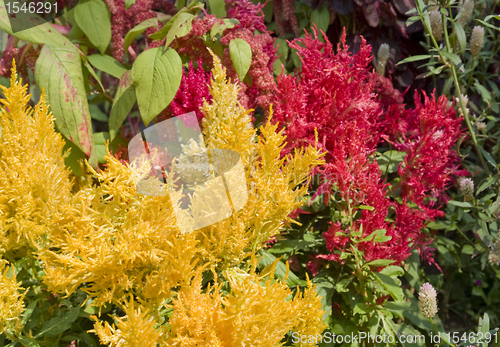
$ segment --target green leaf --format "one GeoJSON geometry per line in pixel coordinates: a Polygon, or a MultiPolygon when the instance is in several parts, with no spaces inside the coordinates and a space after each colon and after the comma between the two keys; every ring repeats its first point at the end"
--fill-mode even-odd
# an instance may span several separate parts
{"type": "Polygon", "coordinates": [[[373,307],[364,303],[359,303],[357,304],[356,304],[353,310],[353,315],[359,314],[363,314],[365,315],[373,311],[374,309],[373,307]]]}
{"type": "Polygon", "coordinates": [[[404,64],[405,63],[417,61],[424,60],[428,59],[432,57],[432,55],[413,55],[398,62],[396,65],[404,64]]]}
{"type": "Polygon", "coordinates": [[[330,22],[330,14],[326,3],[324,3],[324,5],[320,8],[322,9],[316,9],[312,11],[311,16],[311,24],[316,24],[317,28],[325,33],[327,32],[330,22]]]}
{"type": "Polygon", "coordinates": [[[483,25],[488,27],[492,29],[500,31],[500,27],[497,27],[487,22],[487,20],[493,16],[488,16],[484,19],[486,20],[482,20],[476,19],[476,21],[477,21],[483,25]]]}
{"type": "Polygon", "coordinates": [[[474,84],[474,85],[479,92],[481,96],[483,101],[487,103],[489,105],[491,105],[492,101],[491,93],[481,84],[476,80],[474,84]]]}
{"type": "Polygon", "coordinates": [[[466,51],[465,50],[467,46],[467,40],[465,32],[463,28],[458,22],[454,22],[454,30],[457,36],[458,41],[460,45],[462,51],[466,51]]]}
{"type": "Polygon", "coordinates": [[[430,229],[437,230],[446,229],[450,227],[450,222],[448,221],[435,221],[428,223],[426,226],[430,229]]]}
{"type": "Polygon", "coordinates": [[[125,0],[125,9],[129,9],[134,3],[135,5],[136,0],[125,0]]]}
{"type": "Polygon", "coordinates": [[[133,85],[132,76],[129,70],[120,78],[120,80],[111,110],[109,121],[110,139],[113,140],[118,132],[122,124],[130,112],[136,101],[136,94],[133,85]]]}
{"type": "Polygon", "coordinates": [[[364,266],[372,266],[379,267],[388,265],[396,261],[388,259],[387,259],[377,259],[365,264],[364,266]]]}
{"type": "Polygon", "coordinates": [[[287,59],[290,51],[290,49],[286,40],[282,38],[276,38],[275,41],[277,48],[277,55],[280,56],[281,56],[281,60],[285,63],[287,59]]]}
{"type": "Polygon", "coordinates": [[[291,252],[297,249],[302,249],[311,244],[305,240],[284,240],[278,242],[271,247],[267,251],[271,253],[286,253],[291,252]]]}
{"type": "Polygon", "coordinates": [[[153,26],[157,28],[158,26],[158,19],[156,18],[150,18],[137,25],[129,31],[126,35],[124,39],[123,48],[125,52],[129,49],[128,48],[138,35],[142,34],[145,30],[153,26]]]}
{"type": "Polygon", "coordinates": [[[377,236],[385,236],[386,230],[387,229],[377,229],[369,235],[364,238],[361,239],[357,242],[367,242],[371,241],[377,236]]]}
{"type": "Polygon", "coordinates": [[[380,273],[373,273],[373,274],[377,280],[382,286],[391,296],[395,301],[403,301],[403,297],[404,298],[402,289],[394,279],[394,278],[384,274],[380,273]]]}
{"type": "Polygon", "coordinates": [[[66,153],[67,150],[70,150],[69,154],[64,160],[66,166],[70,168],[73,173],[78,176],[84,176],[80,166],[80,163],[87,158],[84,152],[83,152],[73,143],[67,139],[63,136],[64,141],[65,139],[65,144],[63,148],[63,153],[66,153]]]}
{"type": "Polygon", "coordinates": [[[100,87],[102,92],[104,92],[104,88],[101,81],[99,77],[95,72],[91,65],[89,64],[87,60],[83,60],[83,63],[86,68],[91,75],[96,79],[100,87]]]}
{"type": "Polygon", "coordinates": [[[209,5],[211,13],[215,15],[218,18],[222,18],[227,17],[227,13],[224,0],[208,0],[209,5]]]}
{"type": "MultiPolygon", "coordinates": [[[[262,250],[262,256],[258,264],[258,268],[261,270],[266,267],[274,263],[277,259],[275,256],[264,250],[262,250]]],[[[287,285],[291,287],[302,286],[307,285],[306,281],[299,279],[290,269],[287,280],[287,285]]],[[[286,270],[286,265],[281,261],[279,261],[275,268],[275,276],[282,280],[285,278],[286,270]]]]}
{"type": "Polygon", "coordinates": [[[23,317],[21,322],[23,326],[26,325],[27,322],[31,316],[37,304],[39,299],[36,299],[30,303],[23,313],[23,317]]]}
{"type": "Polygon", "coordinates": [[[48,44],[53,46],[64,47],[70,45],[72,45],[70,40],[56,30],[44,19],[34,14],[30,15],[29,18],[23,16],[19,21],[26,19],[26,21],[30,21],[30,23],[26,23],[26,27],[30,28],[13,34],[12,29],[5,6],[4,0],[0,0],[0,29],[8,33],[21,40],[33,43],[42,44],[48,44]],[[37,26],[33,27],[32,28],[33,22],[38,22],[37,26]]]}
{"type": "Polygon", "coordinates": [[[75,8],[74,11],[75,21],[88,38],[92,44],[98,48],[100,52],[104,54],[111,40],[111,15],[106,4],[105,4],[103,0],[81,0],[75,8]]]}
{"type": "MultiPolygon", "coordinates": [[[[489,317],[487,313],[485,313],[482,319],[481,317],[479,318],[478,331],[480,333],[482,333],[482,336],[486,336],[486,333],[488,333],[490,328],[489,327],[489,317]]],[[[481,344],[482,347],[488,347],[488,343],[486,343],[484,337],[483,340],[481,344]]]]}
{"type": "Polygon", "coordinates": [[[467,208],[471,208],[475,206],[469,202],[464,202],[451,200],[447,202],[449,204],[460,207],[467,208]]]}
{"type": "Polygon", "coordinates": [[[324,285],[320,285],[324,283],[323,281],[322,283],[317,285],[315,289],[322,304],[322,308],[325,312],[323,316],[323,320],[326,322],[330,318],[332,311],[332,296],[335,289],[332,285],[332,287],[328,287],[324,285]]]}
{"type": "Polygon", "coordinates": [[[90,104],[89,107],[90,112],[91,116],[92,119],[103,122],[108,122],[108,118],[107,114],[102,111],[97,104],[90,104]]]}
{"type": "Polygon", "coordinates": [[[218,34],[222,35],[224,31],[224,30],[233,28],[236,24],[240,24],[239,20],[232,18],[224,18],[222,24],[219,20],[213,25],[210,32],[210,36],[213,38],[218,34]]]}
{"type": "Polygon", "coordinates": [[[192,1],[187,7],[183,8],[178,12],[167,22],[163,28],[156,32],[150,35],[148,38],[154,40],[161,40],[166,37],[168,33],[169,33],[173,26],[181,15],[190,14],[197,14],[200,9],[203,9],[203,4],[198,3],[197,1],[192,1]]]}
{"type": "Polygon", "coordinates": [[[408,27],[415,23],[416,22],[420,21],[420,16],[412,16],[408,18],[406,22],[406,26],[408,27]]]}
{"type": "Polygon", "coordinates": [[[362,205],[357,206],[358,209],[364,210],[368,210],[373,211],[375,208],[372,206],[362,205]]]}
{"type": "Polygon", "coordinates": [[[393,277],[400,277],[404,275],[404,269],[399,266],[395,266],[391,265],[386,267],[380,271],[380,273],[393,277]]]}
{"type": "MultiPolygon", "coordinates": [[[[19,342],[21,342],[24,346],[31,347],[40,347],[40,346],[36,340],[28,337],[23,336],[19,336],[21,337],[18,337],[19,342]]],[[[11,346],[14,347],[16,343],[12,344],[10,344],[5,347],[11,346]]]]}
{"type": "Polygon", "coordinates": [[[191,31],[192,27],[192,22],[196,17],[189,13],[181,13],[177,19],[174,22],[166,37],[165,47],[167,47],[176,39],[187,35],[191,31]]]}
{"type": "Polygon", "coordinates": [[[71,311],[67,312],[64,316],[59,317],[55,317],[44,323],[35,338],[42,336],[47,337],[55,337],[59,335],[70,328],[72,323],[79,317],[80,307],[74,307],[71,311]]]}
{"type": "Polygon", "coordinates": [[[56,125],[60,132],[67,138],[78,146],[87,156],[91,155],[93,145],[92,126],[83,78],[81,60],[78,50],[72,45],[63,48],[45,45],[42,49],[36,64],[35,77],[37,86],[41,89],[45,87],[45,92],[47,96],[47,101],[54,116],[56,125]]]}
{"type": "Polygon", "coordinates": [[[100,132],[98,133],[94,133],[94,139],[96,150],[96,155],[98,162],[98,163],[102,164],[107,162],[108,161],[104,158],[107,154],[106,149],[106,143],[110,138],[109,133],[107,132],[100,132]]]}
{"type": "Polygon", "coordinates": [[[238,75],[240,81],[243,81],[250,67],[252,58],[252,51],[250,46],[245,40],[241,39],[235,39],[230,41],[229,45],[229,49],[231,60],[238,75]]]}
{"type": "Polygon", "coordinates": [[[182,62],[176,51],[170,48],[164,52],[162,47],[147,50],[140,54],[134,63],[132,69],[132,79],[136,87],[136,92],[138,104],[142,119],[146,125],[170,104],[179,88],[183,72],[182,66],[182,62]]]}
{"type": "Polygon", "coordinates": [[[461,60],[459,56],[456,54],[445,51],[441,51],[441,54],[448,59],[455,65],[459,68],[462,64],[463,65],[461,60]]]}
{"type": "Polygon", "coordinates": [[[122,64],[112,57],[108,55],[100,54],[94,54],[86,57],[92,65],[96,68],[117,78],[121,78],[121,77],[127,70],[122,64]]]}
{"type": "Polygon", "coordinates": [[[490,154],[490,153],[485,150],[480,146],[479,147],[479,148],[481,151],[486,160],[494,167],[496,168],[497,164],[495,160],[490,154]]]}
{"type": "Polygon", "coordinates": [[[409,256],[405,262],[407,265],[406,270],[405,277],[413,288],[416,288],[420,286],[419,279],[420,257],[417,250],[413,250],[411,255],[409,256]]]}

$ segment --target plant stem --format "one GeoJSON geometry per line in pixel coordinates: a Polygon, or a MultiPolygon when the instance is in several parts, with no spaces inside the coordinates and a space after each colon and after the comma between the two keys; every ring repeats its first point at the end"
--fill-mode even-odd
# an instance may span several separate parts
{"type": "MultiPolygon", "coordinates": [[[[428,318],[436,332],[440,335],[440,333],[436,326],[435,325],[432,318],[428,318]]],[[[454,347],[456,346],[452,344],[446,340],[445,341],[449,346],[454,347]]]]}
{"type": "MultiPolygon", "coordinates": [[[[484,169],[488,176],[491,175],[488,167],[484,159],[474,131],[462,96],[460,85],[457,73],[456,68],[452,63],[448,63],[442,53],[440,48],[433,35],[431,29],[426,21],[419,3],[419,1],[416,1],[417,9],[420,17],[424,25],[425,29],[429,34],[440,57],[443,63],[451,69],[455,87],[458,96],[460,107],[464,116],[466,123],[468,129],[478,156],[484,169]]],[[[441,13],[442,18],[443,28],[447,49],[451,54],[451,47],[448,35],[446,24],[447,19],[445,15],[441,13]]]]}

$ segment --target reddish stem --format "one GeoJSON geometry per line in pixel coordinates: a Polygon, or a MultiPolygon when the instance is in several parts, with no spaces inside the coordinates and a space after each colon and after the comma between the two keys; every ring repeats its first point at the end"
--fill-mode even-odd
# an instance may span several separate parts
{"type": "Polygon", "coordinates": [[[69,34],[71,29],[63,26],[51,23],[51,24],[56,30],[62,34],[67,35],[69,34]]]}

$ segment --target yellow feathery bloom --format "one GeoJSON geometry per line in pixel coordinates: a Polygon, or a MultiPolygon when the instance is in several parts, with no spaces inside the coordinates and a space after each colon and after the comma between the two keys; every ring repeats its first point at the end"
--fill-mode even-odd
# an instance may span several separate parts
{"type": "MultiPolygon", "coordinates": [[[[161,339],[161,332],[155,328],[156,322],[153,317],[149,315],[149,311],[140,305],[135,309],[136,304],[134,301],[133,296],[122,306],[125,313],[125,317],[114,317],[117,323],[116,326],[112,326],[107,322],[103,325],[99,322],[94,323],[94,330],[89,331],[95,333],[100,337],[100,342],[108,345],[111,347],[134,347],[143,346],[152,347],[157,346],[161,339]]],[[[92,316],[93,320],[97,320],[96,316],[92,316]]]]}
{"type": "Polygon", "coordinates": [[[27,92],[27,86],[22,86],[22,81],[17,80],[15,61],[12,70],[11,84],[10,88],[1,87],[6,99],[0,99],[0,134],[0,253],[18,249],[26,245],[33,245],[39,237],[47,232],[46,221],[51,218],[54,208],[69,201],[73,184],[70,178],[70,171],[65,167],[62,152],[64,142],[60,134],[55,132],[52,114],[48,110],[43,92],[38,104],[33,108],[27,106],[31,96],[27,92]]]}
{"type": "MultiPolygon", "coordinates": [[[[246,205],[228,218],[194,232],[182,233],[176,213],[179,196],[148,196],[137,194],[136,185],[149,173],[133,164],[125,166],[108,153],[106,169],[98,172],[88,167],[93,179],[82,183],[76,193],[61,154],[64,142],[54,129],[52,118],[42,97],[35,110],[27,108],[26,87],[21,87],[14,70],[10,89],[3,89],[6,96],[1,109],[0,174],[0,243],[1,251],[12,250],[27,245],[36,251],[37,258],[44,262],[44,283],[50,292],[70,295],[80,289],[86,292],[92,300],[92,305],[100,307],[110,301],[124,308],[126,317],[116,319],[116,327],[96,320],[95,331],[103,343],[113,346],[186,346],[203,345],[232,347],[245,345],[264,346],[278,345],[288,331],[313,332],[322,330],[320,302],[311,288],[292,299],[292,292],[284,282],[274,280],[273,269],[263,278],[255,273],[255,257],[249,275],[240,271],[226,272],[231,292],[225,293],[217,282],[207,289],[202,290],[202,272],[206,270],[227,269],[238,266],[261,248],[262,243],[277,233],[292,211],[302,204],[301,199],[307,192],[306,180],[312,169],[322,162],[320,151],[311,146],[282,158],[280,154],[286,140],[282,132],[277,132],[277,126],[269,123],[261,127],[259,137],[253,128],[248,113],[238,102],[238,86],[229,82],[218,58],[214,57],[215,61],[211,91],[214,103],[205,105],[204,134],[208,148],[233,150],[241,155],[248,198],[246,205]],[[161,312],[170,299],[172,312],[167,321],[161,312]],[[39,236],[44,236],[44,242],[37,242],[39,236]],[[133,293],[134,299],[123,299],[133,293]],[[170,329],[167,336],[162,329],[170,329]]],[[[9,295],[8,308],[19,317],[22,304],[21,296],[9,295]]],[[[20,288],[6,280],[5,271],[2,280],[9,282],[7,291],[12,294],[20,288]]],[[[149,182],[149,189],[162,189],[161,185],[149,182]]],[[[172,184],[173,176],[168,176],[168,183],[172,184]]],[[[224,162],[227,158],[222,154],[219,159],[224,162]]]]}
{"type": "Polygon", "coordinates": [[[24,310],[23,299],[26,292],[22,293],[20,292],[23,288],[16,282],[16,278],[14,268],[6,266],[6,261],[0,259],[0,335],[6,331],[10,331],[10,333],[16,333],[22,330],[21,319],[21,315],[24,310]],[[12,272],[12,276],[8,276],[8,272],[12,272]]]}
{"type": "Polygon", "coordinates": [[[202,110],[205,115],[203,122],[203,132],[207,148],[229,149],[236,151],[241,155],[246,174],[248,197],[245,207],[226,219],[202,229],[199,233],[199,238],[206,251],[203,256],[205,260],[223,267],[235,266],[250,255],[251,250],[259,250],[264,242],[278,233],[280,228],[288,219],[288,215],[302,204],[301,199],[307,192],[307,187],[303,184],[314,167],[323,163],[322,156],[317,148],[309,147],[281,159],[281,152],[286,139],[282,131],[276,133],[277,127],[269,122],[260,128],[261,135],[257,137],[256,132],[252,125],[249,111],[245,110],[238,101],[239,86],[226,80],[226,69],[221,66],[220,59],[212,53],[214,61],[210,90],[213,100],[211,104],[205,102],[202,110]]]}
{"type": "Polygon", "coordinates": [[[49,290],[69,295],[85,283],[83,290],[96,299],[92,303],[99,306],[108,302],[119,300],[130,290],[140,293],[144,299],[150,299],[160,303],[170,295],[171,288],[190,281],[194,273],[198,250],[195,234],[181,234],[177,225],[171,202],[167,196],[145,196],[136,194],[135,185],[141,174],[133,166],[125,167],[114,156],[108,155],[108,167],[106,171],[93,172],[100,183],[99,187],[88,186],[76,193],[71,204],[59,207],[61,212],[52,219],[50,226],[50,246],[57,248],[58,252],[45,248],[39,250],[39,258],[49,263],[45,270],[46,276],[44,280],[49,290]]]}
{"type": "MultiPolygon", "coordinates": [[[[299,323],[294,328],[294,332],[297,332],[301,336],[317,336],[321,334],[327,326],[323,321],[322,315],[324,312],[322,309],[322,304],[318,298],[316,290],[311,281],[307,278],[308,285],[303,294],[297,295],[294,299],[302,315],[298,319],[299,323]]],[[[307,343],[299,344],[300,346],[314,346],[314,344],[307,343]]]]}
{"type": "Polygon", "coordinates": [[[180,290],[178,297],[173,299],[173,313],[169,322],[171,332],[166,342],[167,346],[223,346],[227,347],[238,346],[280,346],[280,342],[288,331],[296,331],[302,334],[320,334],[327,326],[321,321],[324,312],[321,308],[321,303],[310,283],[304,294],[298,294],[292,299],[293,292],[285,283],[274,279],[274,269],[277,261],[266,275],[267,279],[254,273],[256,261],[253,257],[252,272],[246,273],[240,269],[228,269],[224,273],[230,284],[230,291],[227,296],[221,297],[216,284],[213,291],[209,288],[206,292],[201,292],[201,278],[196,279],[191,286],[185,287],[180,290]]]}

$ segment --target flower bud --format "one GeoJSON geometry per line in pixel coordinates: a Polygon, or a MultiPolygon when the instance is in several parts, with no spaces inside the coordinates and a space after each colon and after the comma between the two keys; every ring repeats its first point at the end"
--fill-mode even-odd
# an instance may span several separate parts
{"type": "Polygon", "coordinates": [[[461,192],[463,193],[465,201],[472,201],[474,197],[474,182],[469,178],[463,178],[463,177],[459,179],[459,187],[461,192]]]}
{"type": "Polygon", "coordinates": [[[494,244],[494,248],[492,247],[489,252],[488,257],[488,262],[493,266],[499,266],[500,264],[500,241],[496,241],[494,244]]]}
{"type": "Polygon", "coordinates": [[[473,57],[474,57],[479,54],[484,44],[484,28],[480,26],[475,26],[473,29],[471,37],[470,46],[470,50],[473,57]]]}
{"type": "Polygon", "coordinates": [[[385,68],[387,61],[389,57],[390,50],[390,46],[386,43],[384,43],[380,45],[377,55],[377,64],[376,69],[377,73],[383,76],[385,72],[385,68]]]}
{"type": "Polygon", "coordinates": [[[442,40],[443,36],[443,31],[442,20],[441,15],[439,11],[430,11],[429,14],[432,34],[436,40],[438,42],[442,40]]]}
{"type": "Polygon", "coordinates": [[[438,311],[437,302],[437,292],[430,283],[426,283],[421,286],[419,296],[419,300],[418,304],[419,310],[422,315],[427,318],[433,318],[438,311]]]}
{"type": "Polygon", "coordinates": [[[474,2],[471,0],[465,0],[465,1],[462,6],[460,6],[459,12],[459,16],[457,20],[458,24],[462,26],[463,27],[468,23],[472,15],[474,8],[474,2]]]}
{"type": "Polygon", "coordinates": [[[485,125],[487,124],[481,121],[477,121],[476,124],[477,130],[480,132],[484,131],[485,130],[486,130],[487,125],[485,125]]]}

